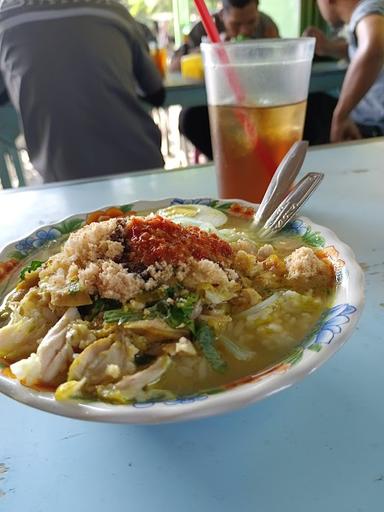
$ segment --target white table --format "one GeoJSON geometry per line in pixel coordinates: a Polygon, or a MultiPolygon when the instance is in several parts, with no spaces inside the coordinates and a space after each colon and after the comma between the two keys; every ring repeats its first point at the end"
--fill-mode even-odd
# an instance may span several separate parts
{"type": "MultiPolygon", "coordinates": [[[[81,422],[39,412],[0,395],[0,510],[6,512],[64,512],[80,510],[98,512],[123,510],[185,512],[255,512],[381,512],[384,501],[384,329],[384,239],[383,235],[384,203],[383,173],[384,139],[310,150],[302,171],[324,171],[327,178],[302,212],[317,222],[333,228],[354,250],[366,273],[367,295],[366,308],[355,334],[335,356],[316,372],[291,388],[248,408],[222,416],[183,424],[152,426],[111,425],[81,422]]],[[[41,224],[55,221],[80,211],[96,209],[104,205],[125,204],[140,198],[152,199],[169,196],[195,197],[215,194],[214,171],[210,166],[168,172],[160,171],[78,183],[66,183],[31,189],[0,192],[0,245],[25,235],[41,224]]]]}

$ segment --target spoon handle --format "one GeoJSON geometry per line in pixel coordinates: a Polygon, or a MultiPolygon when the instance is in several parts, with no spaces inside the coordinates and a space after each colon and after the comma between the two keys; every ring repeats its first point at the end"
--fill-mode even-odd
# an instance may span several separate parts
{"type": "Polygon", "coordinates": [[[308,145],[308,141],[300,141],[293,144],[279,165],[271,181],[259,207],[255,215],[253,223],[256,227],[264,225],[268,219],[282,201],[288,192],[302,166],[307,151],[308,145]]]}
{"type": "Polygon", "coordinates": [[[290,192],[278,207],[272,214],[260,231],[259,236],[262,238],[266,238],[281,230],[294,216],[299,209],[310,196],[318,186],[324,177],[324,174],[311,172],[305,175],[299,182],[290,192]]]}

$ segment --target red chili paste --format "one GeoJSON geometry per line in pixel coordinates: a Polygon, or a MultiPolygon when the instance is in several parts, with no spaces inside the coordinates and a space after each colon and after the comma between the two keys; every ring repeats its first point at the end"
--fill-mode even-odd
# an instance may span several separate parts
{"type": "Polygon", "coordinates": [[[171,264],[186,262],[190,256],[198,260],[207,259],[220,263],[226,263],[233,253],[231,246],[225,241],[220,239],[217,235],[208,233],[193,226],[182,226],[158,215],[151,218],[145,218],[133,217],[127,225],[126,232],[129,247],[128,258],[130,262],[148,266],[161,261],[171,264]]]}

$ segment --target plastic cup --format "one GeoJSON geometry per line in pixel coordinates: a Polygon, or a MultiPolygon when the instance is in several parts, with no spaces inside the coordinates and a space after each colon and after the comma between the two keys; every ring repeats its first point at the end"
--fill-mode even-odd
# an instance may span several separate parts
{"type": "Polygon", "coordinates": [[[312,60],[314,54],[315,38],[300,38],[298,39],[279,39],[257,40],[238,43],[202,43],[201,48],[203,54],[208,101],[211,133],[219,196],[223,198],[236,198],[245,199],[256,203],[260,202],[278,165],[293,143],[302,139],[312,60]]]}
{"type": "Polygon", "coordinates": [[[203,65],[202,58],[201,54],[197,53],[192,53],[194,54],[189,54],[181,57],[180,61],[181,69],[181,73],[183,77],[198,80],[203,80],[204,76],[204,70],[203,65]]]}
{"type": "Polygon", "coordinates": [[[160,48],[155,45],[150,45],[150,54],[152,58],[155,65],[163,78],[165,77],[167,69],[167,49],[164,47],[160,47],[160,48]]]}

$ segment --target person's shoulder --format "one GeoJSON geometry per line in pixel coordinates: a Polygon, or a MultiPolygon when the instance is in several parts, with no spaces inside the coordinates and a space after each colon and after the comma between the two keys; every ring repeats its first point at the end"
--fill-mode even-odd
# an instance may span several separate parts
{"type": "Polygon", "coordinates": [[[260,16],[262,21],[265,22],[273,22],[271,23],[275,24],[274,19],[273,21],[272,17],[262,11],[259,11],[260,16]]]}
{"type": "Polygon", "coordinates": [[[267,36],[268,38],[270,31],[275,32],[278,34],[279,31],[276,22],[267,14],[261,11],[259,11],[260,17],[260,23],[261,29],[263,33],[262,36],[267,36]]]}
{"type": "Polygon", "coordinates": [[[136,20],[136,22],[141,33],[145,39],[148,44],[154,42],[156,42],[156,37],[152,32],[148,26],[144,23],[140,22],[141,21],[136,20]]]}
{"type": "Polygon", "coordinates": [[[201,21],[199,21],[195,23],[195,24],[192,28],[188,36],[190,46],[194,47],[198,47],[200,44],[202,39],[206,34],[203,24],[201,21]]]}
{"type": "MultiPolygon", "coordinates": [[[[198,21],[192,28],[189,34],[189,41],[191,46],[195,47],[199,46],[203,37],[207,35],[202,22],[198,21]]],[[[221,15],[221,11],[220,11],[213,14],[214,21],[219,33],[223,31],[224,27],[221,15]]]]}
{"type": "Polygon", "coordinates": [[[353,33],[361,20],[370,15],[375,14],[384,16],[384,0],[362,0],[357,6],[353,12],[349,24],[349,31],[353,33]]]}
{"type": "Polygon", "coordinates": [[[90,13],[93,8],[96,14],[100,16],[107,11],[116,17],[122,19],[126,25],[134,25],[135,21],[123,3],[118,0],[2,0],[0,3],[0,18],[2,19],[17,16],[21,14],[34,13],[34,19],[39,20],[40,15],[42,19],[50,19],[50,17],[70,17],[66,14],[71,12],[71,17],[75,17],[77,12],[81,13],[85,7],[90,13]]]}

